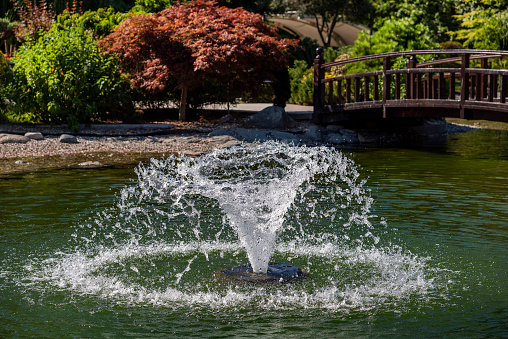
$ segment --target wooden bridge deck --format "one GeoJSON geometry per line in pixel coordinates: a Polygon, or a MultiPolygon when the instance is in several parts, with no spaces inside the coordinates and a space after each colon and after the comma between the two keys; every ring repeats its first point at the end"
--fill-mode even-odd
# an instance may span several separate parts
{"type": "Polygon", "coordinates": [[[351,120],[372,120],[376,119],[413,117],[432,118],[450,117],[479,120],[488,120],[508,122],[508,69],[505,68],[508,63],[508,51],[468,50],[423,50],[388,53],[349,59],[324,64],[321,48],[314,63],[314,104],[313,121],[319,124],[341,122],[351,120]],[[358,62],[378,62],[382,69],[372,72],[334,76],[334,69],[347,67],[358,62]],[[407,68],[396,69],[392,66],[396,60],[396,65],[407,64],[407,68]],[[418,58],[432,59],[432,61],[418,63],[418,58]]]}

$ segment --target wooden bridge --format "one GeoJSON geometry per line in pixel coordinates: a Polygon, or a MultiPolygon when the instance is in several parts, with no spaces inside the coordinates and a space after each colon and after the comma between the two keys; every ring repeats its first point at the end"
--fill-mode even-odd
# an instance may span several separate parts
{"type": "Polygon", "coordinates": [[[433,118],[450,117],[479,120],[488,120],[508,122],[508,70],[505,65],[508,64],[508,51],[470,50],[416,50],[381,54],[348,59],[324,64],[322,49],[318,49],[318,54],[314,63],[314,102],[313,119],[315,123],[325,124],[355,120],[371,120],[387,118],[433,118]],[[358,62],[378,63],[380,71],[344,75],[342,70],[358,62]],[[432,60],[419,63],[418,60],[432,60]]]}

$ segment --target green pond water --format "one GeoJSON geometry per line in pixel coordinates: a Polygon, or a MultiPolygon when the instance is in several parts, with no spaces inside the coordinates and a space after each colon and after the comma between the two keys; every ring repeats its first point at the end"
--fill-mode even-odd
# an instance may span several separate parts
{"type": "Polygon", "coordinates": [[[217,204],[201,196],[192,196],[190,217],[161,218],[164,204],[147,201],[139,204],[146,215],[131,217],[122,208],[121,189],[136,186],[135,164],[108,168],[55,170],[7,175],[0,178],[0,338],[76,338],[160,337],[241,338],[253,337],[270,338],[386,338],[390,337],[507,338],[508,331],[508,133],[493,131],[475,131],[449,137],[447,144],[416,148],[368,148],[342,150],[343,155],[354,161],[360,180],[366,180],[360,193],[369,204],[363,219],[347,225],[348,208],[363,209],[347,202],[347,194],[333,199],[317,196],[311,186],[297,203],[304,207],[290,209],[271,261],[291,263],[309,272],[311,278],[290,284],[262,285],[237,285],[217,280],[213,274],[219,270],[248,262],[246,254],[217,204]],[[174,228],[171,223],[179,223],[184,227],[174,228]]]}

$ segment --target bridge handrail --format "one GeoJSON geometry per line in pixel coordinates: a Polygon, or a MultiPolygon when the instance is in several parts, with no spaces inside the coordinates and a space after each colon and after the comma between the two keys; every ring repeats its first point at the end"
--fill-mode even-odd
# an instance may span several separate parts
{"type": "Polygon", "coordinates": [[[508,51],[459,49],[451,50],[413,50],[378,54],[325,63],[322,56],[323,50],[319,48],[314,65],[314,121],[319,121],[321,112],[336,112],[353,109],[357,107],[364,109],[381,107],[383,112],[382,117],[387,117],[387,106],[393,112],[393,107],[409,107],[407,100],[411,100],[411,105],[433,107],[450,107],[445,101],[454,102],[460,112],[459,117],[464,118],[466,109],[472,105],[488,105],[494,101],[496,106],[489,106],[491,110],[508,111],[508,69],[489,69],[489,59],[508,57],[508,51]],[[336,76],[327,78],[326,68],[371,60],[382,59],[382,70],[336,76]],[[417,55],[457,55],[457,57],[439,59],[418,64],[417,55]],[[402,69],[392,69],[392,58],[410,56],[407,67],[402,69]],[[481,63],[479,67],[471,68],[470,61],[480,59],[481,63]],[[444,64],[458,61],[461,63],[453,67],[444,64]],[[456,80],[460,80],[460,93],[456,88],[456,80]],[[428,67],[442,64],[446,67],[428,67]]]}
{"type": "MultiPolygon", "coordinates": [[[[404,69],[386,70],[385,72],[381,71],[368,72],[362,73],[358,73],[327,78],[322,80],[322,83],[326,83],[348,79],[360,78],[376,76],[381,76],[384,74],[390,75],[401,74],[414,74],[437,73],[450,73],[454,72],[460,76],[461,72],[461,67],[455,68],[432,68],[404,69]]],[[[508,75],[508,70],[490,69],[466,68],[465,72],[470,74],[501,75],[508,75]]]]}
{"type": "MultiPolygon", "coordinates": [[[[418,55],[440,54],[451,55],[470,55],[470,60],[475,59],[508,57],[508,51],[492,50],[457,49],[450,49],[446,50],[412,50],[408,51],[384,53],[353,58],[337,61],[327,63],[323,63],[320,67],[323,68],[327,68],[346,64],[372,60],[377,59],[418,55]]],[[[460,61],[462,58],[448,58],[444,59],[431,61],[432,62],[443,61],[438,63],[460,61]]],[[[423,62],[421,65],[425,65],[423,62]]]]}

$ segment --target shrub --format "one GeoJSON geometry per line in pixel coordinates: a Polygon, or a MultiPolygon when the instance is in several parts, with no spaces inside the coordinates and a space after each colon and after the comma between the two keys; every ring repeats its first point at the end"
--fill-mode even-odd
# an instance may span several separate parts
{"type": "Polygon", "coordinates": [[[13,5],[19,18],[17,24],[14,28],[16,39],[21,42],[29,41],[32,42],[37,40],[44,32],[49,30],[56,16],[51,4],[47,4],[44,0],[40,0],[38,5],[36,1],[28,0],[13,0],[13,5]]]}
{"type": "Polygon", "coordinates": [[[181,90],[181,120],[185,119],[185,108],[187,100],[187,93],[201,87],[207,88],[210,93],[227,93],[229,98],[221,98],[225,102],[244,93],[257,91],[264,80],[273,79],[273,73],[287,67],[287,53],[290,46],[296,46],[296,41],[279,39],[275,29],[265,24],[262,17],[240,8],[232,9],[224,7],[217,7],[214,2],[196,0],[188,3],[178,3],[159,13],[151,15],[140,15],[127,19],[111,34],[101,41],[101,46],[110,53],[118,56],[123,70],[131,75],[131,85],[151,96],[163,93],[174,93],[175,89],[181,90]],[[218,92],[212,86],[222,84],[218,92]]]}
{"type": "Polygon", "coordinates": [[[8,66],[9,67],[6,59],[2,53],[0,53],[0,84],[3,88],[5,85],[5,78],[7,74],[8,70],[8,66]]]}
{"type": "MultiPolygon", "coordinates": [[[[314,81],[314,70],[311,66],[309,69],[307,60],[296,60],[293,67],[289,69],[291,92],[291,97],[289,101],[290,103],[306,105],[313,105],[314,81]]],[[[338,49],[330,47],[324,50],[323,56],[325,62],[330,62],[349,57],[349,47],[340,48],[338,49]]],[[[338,76],[344,71],[336,67],[330,70],[331,73],[327,73],[326,76],[338,76]]]]}
{"type": "Polygon", "coordinates": [[[67,11],[58,16],[54,24],[58,29],[67,30],[71,27],[75,26],[84,30],[89,30],[93,32],[95,38],[100,39],[111,33],[111,31],[115,28],[126,18],[131,16],[131,13],[126,13],[116,12],[111,6],[105,10],[101,8],[95,11],[89,10],[82,14],[76,13],[72,14],[67,11]]]}
{"type": "Polygon", "coordinates": [[[137,13],[156,13],[168,8],[171,7],[173,1],[171,0],[136,0],[135,2],[135,6],[133,7],[131,11],[137,13]]]}
{"type": "Polygon", "coordinates": [[[59,30],[54,28],[42,36],[36,43],[23,45],[18,51],[13,70],[12,98],[16,103],[16,115],[32,122],[57,123],[67,122],[74,131],[79,128],[79,123],[88,123],[97,119],[105,119],[112,114],[129,107],[125,95],[127,86],[117,69],[117,62],[114,57],[105,57],[98,49],[90,33],[76,27],[72,27],[67,31],[59,30]]]}

